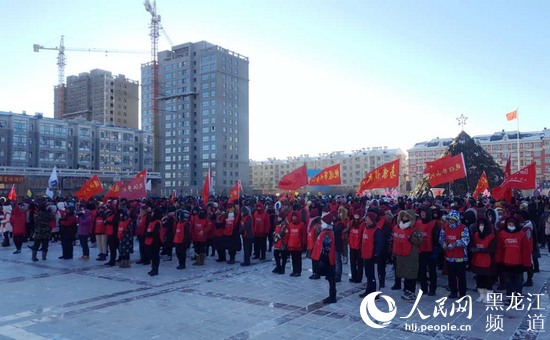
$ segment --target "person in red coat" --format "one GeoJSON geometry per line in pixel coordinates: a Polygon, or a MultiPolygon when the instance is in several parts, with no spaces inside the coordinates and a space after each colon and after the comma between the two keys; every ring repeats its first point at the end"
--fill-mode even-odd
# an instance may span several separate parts
{"type": "Polygon", "coordinates": [[[197,255],[196,262],[192,264],[200,266],[204,265],[205,260],[206,256],[206,248],[208,233],[208,223],[207,214],[205,210],[200,210],[198,214],[191,222],[191,237],[194,244],[195,252],[197,255]]]}
{"type": "Polygon", "coordinates": [[[363,261],[361,257],[361,240],[363,232],[363,228],[365,227],[362,215],[364,215],[364,212],[359,210],[354,211],[353,219],[349,222],[348,237],[348,242],[350,250],[349,255],[350,253],[349,262],[350,264],[351,278],[348,280],[353,283],[361,283],[363,274],[363,261]]]}
{"type": "Polygon", "coordinates": [[[274,248],[274,257],[276,264],[276,268],[271,272],[278,274],[285,274],[285,269],[288,256],[288,251],[287,247],[289,235],[288,228],[288,222],[284,219],[276,226],[273,234],[274,248]]]}
{"type": "Polygon", "coordinates": [[[289,275],[292,277],[297,277],[301,276],[302,268],[302,252],[305,245],[306,237],[305,233],[305,229],[302,224],[298,216],[298,212],[294,211],[291,215],[291,221],[288,228],[289,234],[288,249],[290,253],[292,262],[292,273],[289,275]]]}
{"type": "Polygon", "coordinates": [[[15,206],[13,210],[10,218],[10,222],[12,226],[13,230],[13,238],[16,249],[12,254],[17,254],[21,253],[21,249],[24,238],[25,240],[26,230],[26,213],[23,209],[23,204],[15,206]]]}
{"type": "Polygon", "coordinates": [[[149,252],[149,257],[151,260],[151,269],[147,274],[151,276],[155,276],[159,274],[160,257],[160,249],[162,242],[160,234],[162,225],[161,220],[163,216],[163,211],[161,207],[155,207],[149,223],[146,230],[144,242],[149,252]]]}
{"type": "Polygon", "coordinates": [[[76,234],[77,218],[74,213],[74,208],[71,207],[66,210],[66,214],[61,218],[59,223],[60,227],[60,234],[62,250],[62,256],[59,257],[59,259],[64,259],[68,260],[73,258],[73,249],[74,251],[73,242],[76,234]]]}
{"type": "Polygon", "coordinates": [[[495,259],[495,254],[497,243],[497,239],[493,229],[493,224],[487,219],[482,217],[477,220],[477,227],[473,233],[470,245],[471,245],[472,259],[470,266],[470,270],[476,274],[477,289],[480,295],[476,302],[487,302],[487,297],[489,293],[493,293],[492,289],[496,272],[495,259]]]}
{"type": "Polygon", "coordinates": [[[503,272],[505,276],[506,288],[506,295],[510,296],[514,293],[522,295],[523,278],[523,274],[531,265],[531,258],[532,244],[525,232],[515,218],[509,217],[505,223],[506,227],[500,230],[498,234],[497,249],[495,257],[495,261],[499,266],[499,270],[503,272]]]}
{"type": "Polygon", "coordinates": [[[337,303],[336,293],[335,268],[336,264],[335,237],[332,228],[332,214],[328,214],[322,219],[321,226],[322,230],[315,242],[311,258],[318,262],[317,270],[319,274],[325,276],[329,283],[329,296],[322,301],[325,304],[337,303]]]}
{"type": "Polygon", "coordinates": [[[361,257],[363,262],[367,284],[365,292],[359,295],[362,299],[369,294],[376,291],[376,285],[375,266],[381,254],[383,245],[383,238],[381,229],[377,225],[377,214],[371,211],[366,214],[365,225],[362,229],[361,242],[361,257]]]}
{"type": "Polygon", "coordinates": [[[254,237],[254,254],[253,259],[266,260],[266,248],[267,236],[269,232],[270,228],[270,221],[269,216],[264,209],[263,205],[259,202],[255,207],[255,211],[253,216],[252,225],[254,237]]]}
{"type": "Polygon", "coordinates": [[[178,259],[178,265],[177,270],[186,269],[186,252],[190,245],[190,226],[189,219],[190,213],[186,210],[178,210],[176,213],[177,218],[177,222],[175,226],[175,230],[174,235],[173,242],[175,246],[176,255],[178,259]]]}

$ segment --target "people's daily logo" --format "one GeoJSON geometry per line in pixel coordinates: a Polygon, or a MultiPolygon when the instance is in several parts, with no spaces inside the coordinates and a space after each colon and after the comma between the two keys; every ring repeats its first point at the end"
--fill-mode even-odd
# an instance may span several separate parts
{"type": "Polygon", "coordinates": [[[360,308],[360,313],[361,317],[365,323],[369,326],[373,328],[384,328],[389,325],[395,316],[397,311],[395,301],[390,297],[385,295],[381,295],[381,298],[387,302],[388,306],[388,312],[384,312],[379,309],[378,308],[375,303],[375,298],[382,292],[372,292],[365,297],[362,301],[360,308]]]}

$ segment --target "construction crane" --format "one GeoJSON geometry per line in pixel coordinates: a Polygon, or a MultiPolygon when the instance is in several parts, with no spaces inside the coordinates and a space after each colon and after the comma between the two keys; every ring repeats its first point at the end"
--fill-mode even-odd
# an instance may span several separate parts
{"type": "Polygon", "coordinates": [[[69,48],[65,47],[64,42],[64,37],[62,34],[59,46],[53,47],[45,47],[38,44],[34,44],[33,47],[34,52],[38,52],[41,50],[57,50],[58,52],[57,62],[58,68],[58,85],[63,85],[65,82],[65,72],[66,60],[65,51],[95,52],[106,53],[104,54],[113,53],[133,53],[144,54],[149,52],[147,51],[125,50],[110,49],[94,48],[69,48]]]}
{"type": "Polygon", "coordinates": [[[154,141],[153,146],[154,151],[153,160],[153,171],[160,171],[159,157],[160,149],[160,129],[159,124],[160,124],[158,115],[159,111],[158,98],[159,90],[158,59],[157,61],[159,32],[161,28],[161,18],[156,9],[156,0],[151,4],[149,0],[145,0],[144,3],[145,10],[151,14],[151,19],[149,27],[150,28],[151,46],[151,61],[150,65],[152,69],[152,98],[153,102],[152,109],[152,117],[154,141]]]}
{"type": "Polygon", "coordinates": [[[107,54],[110,53],[148,53],[147,51],[125,50],[106,49],[96,48],[67,48],[64,44],[64,37],[62,34],[59,46],[53,47],[45,47],[38,44],[34,44],[33,47],[34,52],[38,52],[41,50],[54,50],[58,51],[57,63],[58,67],[58,83],[55,88],[57,93],[55,109],[57,117],[64,117],[65,80],[65,72],[66,60],[65,51],[95,52],[99,52],[107,54]]]}

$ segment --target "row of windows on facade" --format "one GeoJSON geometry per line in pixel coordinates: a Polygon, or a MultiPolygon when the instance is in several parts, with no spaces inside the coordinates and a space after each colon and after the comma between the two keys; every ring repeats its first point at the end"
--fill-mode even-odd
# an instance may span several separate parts
{"type": "MultiPolygon", "coordinates": [[[[164,178],[168,179],[187,178],[191,177],[189,172],[167,172],[163,174],[164,178]]],[[[226,172],[228,171],[223,171],[223,177],[236,177],[240,176],[238,171],[233,172],[233,171],[226,172]]],[[[194,176],[196,177],[198,173],[194,172],[194,176]]],[[[213,177],[215,177],[214,170],[213,173],[213,177]]]]}
{"type": "MultiPolygon", "coordinates": [[[[165,164],[164,166],[164,170],[186,170],[190,169],[190,163],[171,163],[169,164],[165,164]]],[[[233,162],[223,162],[219,164],[224,168],[238,168],[238,164],[237,164],[233,162]]],[[[209,166],[214,167],[216,166],[216,163],[201,162],[201,167],[204,169],[208,169],[209,166]]]]}

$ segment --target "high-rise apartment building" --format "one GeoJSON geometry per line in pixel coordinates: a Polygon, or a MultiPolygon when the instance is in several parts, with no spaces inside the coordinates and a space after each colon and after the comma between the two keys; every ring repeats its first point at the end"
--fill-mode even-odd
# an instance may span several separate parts
{"type": "MultiPolygon", "coordinates": [[[[227,193],[237,180],[241,180],[244,186],[249,185],[249,61],[247,57],[205,41],[194,43],[187,43],[175,46],[171,50],[158,52],[159,110],[157,114],[160,145],[155,148],[158,152],[157,165],[163,181],[163,194],[168,195],[175,190],[179,194],[196,194],[200,192],[209,166],[212,170],[214,189],[217,193],[227,193]]],[[[153,107],[152,67],[150,63],[142,65],[142,127],[145,131],[154,132],[153,107]]]]}
{"type": "Polygon", "coordinates": [[[81,73],[77,76],[67,76],[67,83],[63,89],[63,96],[60,98],[59,87],[54,88],[55,100],[54,117],[60,119],[67,119],[82,118],[102,124],[135,129],[139,128],[139,83],[128,79],[123,75],[113,76],[111,72],[99,69],[95,69],[88,72],[81,73]],[[64,103],[62,111],[56,103],[63,98],[64,103]]]}
{"type": "MultiPolygon", "coordinates": [[[[511,158],[511,168],[513,173],[535,161],[536,163],[537,182],[547,187],[550,180],[550,130],[545,128],[541,131],[519,132],[519,142],[518,141],[518,131],[504,131],[496,132],[492,134],[473,136],[472,137],[479,145],[493,157],[497,164],[501,165],[503,170],[508,159],[511,158]],[[519,165],[518,162],[518,146],[519,144],[519,165]]],[[[414,147],[408,150],[408,170],[413,186],[422,178],[424,169],[426,162],[440,158],[443,153],[452,142],[453,138],[436,138],[429,141],[416,143],[414,147]]]]}

